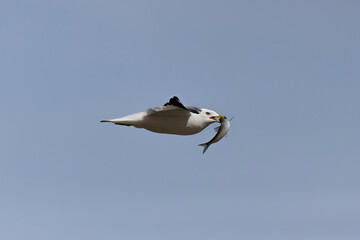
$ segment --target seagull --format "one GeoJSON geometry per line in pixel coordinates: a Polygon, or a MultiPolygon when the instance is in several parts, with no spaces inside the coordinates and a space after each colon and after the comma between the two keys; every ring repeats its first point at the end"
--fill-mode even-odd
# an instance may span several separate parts
{"type": "Polygon", "coordinates": [[[224,116],[216,113],[215,111],[204,108],[200,108],[192,106],[184,106],[181,102],[178,97],[175,96],[162,106],[150,108],[145,112],[140,112],[123,117],[109,120],[103,120],[99,122],[109,122],[117,125],[132,126],[145,129],[156,133],[182,135],[192,135],[200,132],[211,124],[216,122],[221,123],[217,118],[224,118],[224,116]]]}

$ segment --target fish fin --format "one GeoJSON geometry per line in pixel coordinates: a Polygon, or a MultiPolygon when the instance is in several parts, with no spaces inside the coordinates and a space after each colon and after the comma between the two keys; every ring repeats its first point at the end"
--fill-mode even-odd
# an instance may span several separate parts
{"type": "Polygon", "coordinates": [[[204,147],[203,151],[203,155],[204,154],[210,145],[206,144],[208,143],[205,143],[197,145],[200,146],[204,147]]]}
{"type": "MultiPolygon", "coordinates": [[[[229,121],[233,120],[235,117],[236,116],[232,117],[229,121]]],[[[228,131],[225,135],[226,138],[228,135],[228,131]]]]}

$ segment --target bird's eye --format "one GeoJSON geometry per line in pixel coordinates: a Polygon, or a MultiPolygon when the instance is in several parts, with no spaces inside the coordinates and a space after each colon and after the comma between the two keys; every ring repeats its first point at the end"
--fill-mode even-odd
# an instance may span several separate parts
{"type": "Polygon", "coordinates": [[[210,115],[210,112],[206,112],[206,115],[210,115]]]}

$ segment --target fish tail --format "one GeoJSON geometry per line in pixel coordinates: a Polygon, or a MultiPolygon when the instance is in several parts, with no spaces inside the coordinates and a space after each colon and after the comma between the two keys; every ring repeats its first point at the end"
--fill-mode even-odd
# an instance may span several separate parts
{"type": "Polygon", "coordinates": [[[204,154],[210,145],[206,143],[201,144],[197,145],[200,146],[204,147],[203,151],[203,155],[204,154]]]}

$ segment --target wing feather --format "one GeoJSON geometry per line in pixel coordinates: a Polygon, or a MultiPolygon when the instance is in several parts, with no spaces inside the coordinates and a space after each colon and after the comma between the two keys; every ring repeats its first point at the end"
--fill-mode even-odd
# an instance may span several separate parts
{"type": "Polygon", "coordinates": [[[147,115],[159,115],[163,116],[167,115],[172,116],[176,115],[181,116],[188,116],[191,114],[188,110],[180,108],[175,106],[167,105],[168,106],[164,106],[149,108],[147,111],[147,115]]]}
{"type": "Polygon", "coordinates": [[[177,96],[175,96],[168,101],[170,102],[165,103],[164,106],[173,106],[182,109],[186,110],[193,113],[198,114],[201,112],[201,109],[197,107],[193,106],[184,106],[181,102],[177,96]]]}

